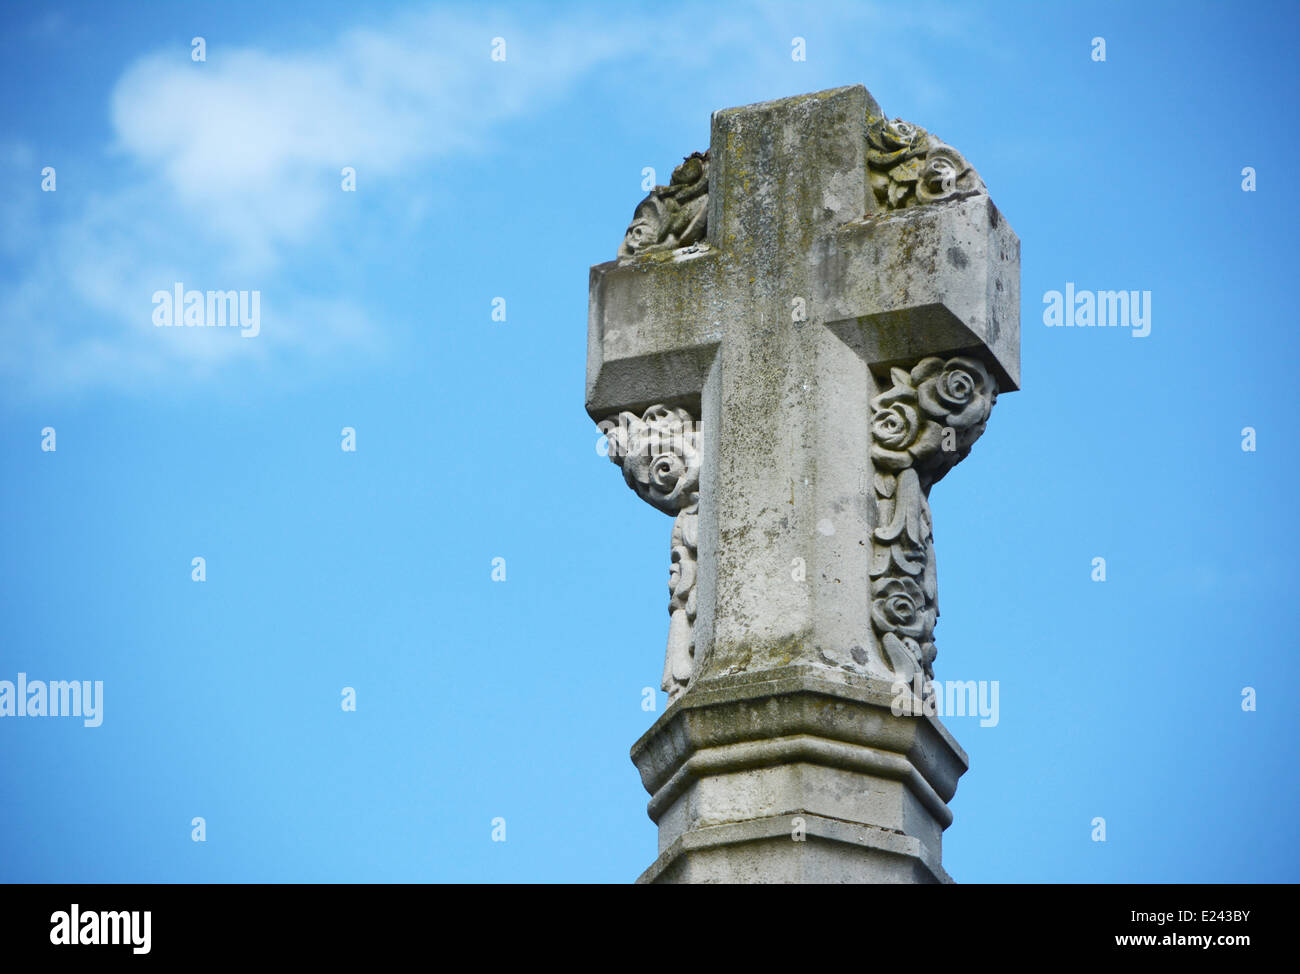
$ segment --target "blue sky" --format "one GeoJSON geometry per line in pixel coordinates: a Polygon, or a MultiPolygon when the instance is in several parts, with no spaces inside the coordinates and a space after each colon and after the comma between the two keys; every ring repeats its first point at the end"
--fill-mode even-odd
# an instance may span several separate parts
{"type": "Polygon", "coordinates": [[[1,16],[0,347],[0,678],[103,680],[104,721],[0,720],[0,879],[12,881],[630,881],[655,858],[655,834],[627,748],[654,719],[640,704],[662,669],[668,519],[636,499],[602,457],[583,405],[588,265],[612,258],[651,165],[662,183],[684,154],[706,148],[711,110],[845,84],[864,83],[888,113],[922,124],[967,155],[1022,241],[1022,391],[1002,398],[974,454],[933,493],[941,595],[939,678],[1000,681],[1000,723],[948,722],[971,757],[944,846],[946,868],[960,881],[1297,881],[1296,686],[1294,332],[1296,13],[1286,4],[957,4],[468,6],[321,3],[9,4],[1,16]],[[153,327],[151,294],[178,281],[197,288],[261,291],[261,333],[153,327]],[[1043,327],[1043,294],[1066,286],[1152,292],[1152,333],[1043,327]],[[191,842],[192,817],[206,818],[207,842],[191,842]],[[357,192],[340,191],[342,167],[356,169],[357,192]],[[356,688],[357,712],[340,710],[342,687],[356,688]],[[356,452],[340,450],[341,428],[356,429],[356,452]],[[792,38],[806,38],[807,61],[790,59],[792,38]],[[191,581],[193,557],[206,558],[207,581],[191,581]],[[1107,819],[1107,842],[1091,841],[1095,816],[1107,819]],[[41,192],[42,168],[55,167],[56,191],[41,192]],[[206,62],[191,60],[192,37],[206,39],[206,62]],[[1107,581],[1091,581],[1093,558],[1106,558],[1107,581]],[[506,819],[507,841],[491,842],[493,818],[506,819]],[[1257,169],[1257,192],[1242,192],[1245,166],[1257,169]],[[489,58],[493,37],[506,39],[506,61],[489,58]],[[1257,429],[1257,450],[1242,451],[1243,427],[1257,429]],[[57,451],[41,451],[43,428],[56,429],[57,451]],[[1257,689],[1258,711],[1241,710],[1246,686],[1257,689]]]}

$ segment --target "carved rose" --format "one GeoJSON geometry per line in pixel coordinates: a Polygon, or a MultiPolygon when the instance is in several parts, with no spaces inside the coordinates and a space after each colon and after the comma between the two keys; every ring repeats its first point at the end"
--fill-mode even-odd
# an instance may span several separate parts
{"type": "Polygon", "coordinates": [[[961,173],[953,161],[946,155],[935,154],[927,158],[918,179],[917,194],[919,202],[930,202],[947,198],[956,192],[957,180],[961,173]]]}
{"type": "Polygon", "coordinates": [[[626,230],[624,241],[620,251],[620,256],[628,256],[641,252],[659,242],[664,236],[664,218],[662,201],[650,197],[638,206],[632,222],[626,230]]]}
{"type": "Polygon", "coordinates": [[[870,185],[878,203],[889,210],[945,200],[956,195],[984,190],[984,185],[979,176],[959,152],[918,126],[896,119],[888,121],[878,117],[868,117],[867,154],[870,185]]]}
{"type": "Polygon", "coordinates": [[[997,396],[997,384],[981,361],[966,357],[956,357],[945,362],[935,356],[921,360],[910,372],[895,367],[890,370],[892,386],[871,400],[871,455],[880,470],[899,471],[912,467],[920,472],[925,490],[944,476],[950,468],[966,456],[976,439],[981,435],[997,396]]]}
{"type": "Polygon", "coordinates": [[[997,396],[997,383],[983,363],[971,357],[958,356],[945,360],[931,355],[910,369],[890,368],[891,387],[871,399],[871,454],[876,470],[873,480],[877,515],[870,560],[872,622],[885,662],[899,678],[908,679],[919,671],[931,680],[936,652],[932,634],[938,616],[936,570],[928,492],[964,456],[983,431],[997,396]]]}
{"type": "Polygon", "coordinates": [[[926,136],[925,130],[900,119],[896,118],[881,126],[881,139],[886,148],[903,149],[912,148],[926,136]]]}
{"type": "Polygon", "coordinates": [[[977,360],[965,357],[956,357],[943,364],[938,358],[926,358],[912,371],[911,378],[916,384],[918,402],[925,412],[943,424],[960,431],[970,429],[984,423],[989,417],[996,395],[996,386],[984,365],[977,360]]]}
{"type": "Polygon", "coordinates": [[[938,425],[921,416],[916,406],[916,391],[909,385],[900,388],[896,383],[896,388],[874,399],[871,428],[873,440],[871,450],[872,458],[887,469],[901,470],[912,465],[917,459],[927,456],[939,448],[942,438],[942,430],[938,425]]]}
{"type": "Polygon", "coordinates": [[[929,136],[924,129],[897,118],[891,121],[880,118],[868,119],[868,160],[874,168],[889,169],[910,155],[923,154],[926,150],[929,136]]]}
{"type": "Polygon", "coordinates": [[[707,154],[695,153],[685,158],[674,170],[670,182],[670,188],[678,196],[706,191],[708,174],[707,164],[708,158],[707,154]]]}
{"type": "Polygon", "coordinates": [[[707,228],[708,153],[693,153],[676,167],[668,186],[656,186],[637,207],[618,252],[619,258],[626,258],[654,251],[669,250],[691,245],[704,239],[707,228]]]}
{"type": "Polygon", "coordinates": [[[882,633],[895,633],[902,637],[928,641],[933,631],[934,612],[926,607],[926,600],[919,584],[910,577],[887,577],[876,579],[872,584],[872,619],[877,629],[882,633]]]}
{"type": "Polygon", "coordinates": [[[606,420],[598,424],[609,440],[609,459],[621,466],[626,482],[645,500],[666,513],[675,514],[698,503],[700,462],[698,432],[687,410],[657,405],[651,407],[641,416],[628,412],[621,413],[617,420],[606,420]]]}
{"type": "Polygon", "coordinates": [[[916,194],[918,202],[923,203],[940,201],[956,194],[984,189],[984,184],[961,154],[952,147],[944,144],[936,144],[929,152],[922,167],[917,181],[916,194]]]}

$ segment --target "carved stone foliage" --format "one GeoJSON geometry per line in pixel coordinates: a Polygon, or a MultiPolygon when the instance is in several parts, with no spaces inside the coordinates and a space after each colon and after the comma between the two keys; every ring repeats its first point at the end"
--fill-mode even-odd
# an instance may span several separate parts
{"type": "Polygon", "coordinates": [[[687,410],[654,404],[640,416],[627,411],[597,424],[607,438],[609,459],[621,467],[626,483],[644,500],[664,512],[675,516],[671,539],[671,564],[669,578],[669,603],[670,623],[662,685],[672,701],[685,691],[694,672],[699,486],[701,456],[698,427],[687,410]]]}
{"type": "Polygon", "coordinates": [[[982,179],[959,152],[918,126],[898,119],[889,120],[868,116],[867,159],[871,187],[878,203],[891,210],[987,191],[982,179]]]}
{"type": "Polygon", "coordinates": [[[934,629],[939,614],[931,513],[928,502],[930,488],[969,453],[974,442],[983,432],[998,393],[996,381],[979,360],[966,357],[927,357],[910,370],[890,369],[891,387],[871,399],[871,455],[875,467],[874,488],[878,517],[872,545],[871,578],[872,622],[883,656],[897,678],[910,683],[918,672],[928,681],[933,677],[934,629]]]}
{"type": "MultiPolygon", "coordinates": [[[[983,181],[961,153],[917,125],[901,120],[867,115],[867,162],[870,186],[879,204],[889,211],[988,191],[983,181]]],[[[674,171],[668,186],[656,186],[637,207],[617,254],[620,259],[685,247],[705,240],[707,230],[709,153],[691,153],[674,171]]]]}
{"type": "Polygon", "coordinates": [[[690,154],[674,171],[668,186],[656,186],[637,207],[618,252],[618,258],[626,258],[651,252],[671,250],[703,241],[707,230],[709,153],[690,154]]]}

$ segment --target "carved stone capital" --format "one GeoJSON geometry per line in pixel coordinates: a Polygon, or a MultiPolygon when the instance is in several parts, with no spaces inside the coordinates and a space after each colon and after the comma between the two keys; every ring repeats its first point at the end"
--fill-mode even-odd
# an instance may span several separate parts
{"type": "Polygon", "coordinates": [[[871,584],[871,620],[883,659],[898,680],[911,684],[919,672],[927,682],[933,677],[934,629],[939,614],[931,513],[928,502],[929,488],[965,457],[984,430],[997,396],[997,382],[977,359],[959,356],[945,361],[937,357],[925,357],[910,370],[890,369],[891,386],[871,399],[871,454],[876,470],[873,483],[878,523],[872,539],[871,584]]]}
{"type": "Polygon", "coordinates": [[[694,624],[696,616],[696,580],[698,565],[698,510],[701,455],[698,428],[688,411],[654,404],[640,416],[627,411],[597,424],[607,438],[609,459],[621,467],[626,483],[644,500],[665,513],[676,515],[671,537],[671,565],[669,579],[669,602],[670,624],[662,687],[672,701],[685,692],[694,672],[694,624]]]}

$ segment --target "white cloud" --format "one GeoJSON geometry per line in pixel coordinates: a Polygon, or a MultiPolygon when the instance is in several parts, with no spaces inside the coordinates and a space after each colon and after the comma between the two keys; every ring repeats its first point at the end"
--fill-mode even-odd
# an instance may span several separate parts
{"type": "Polygon", "coordinates": [[[0,309],[9,339],[0,353],[0,369],[37,391],[209,376],[225,362],[294,354],[309,358],[341,349],[372,351],[384,341],[357,303],[342,295],[306,294],[283,264],[329,246],[331,207],[339,198],[342,166],[352,166],[369,185],[408,177],[435,158],[480,149],[495,127],[561,93],[596,62],[617,56],[632,36],[567,37],[554,28],[510,30],[452,12],[400,16],[384,28],[350,31],[322,49],[283,53],[209,45],[207,62],[191,62],[188,47],[147,55],[128,67],[110,94],[112,187],[93,194],[60,174],[59,195],[82,194],[66,217],[46,217],[30,190],[31,148],[13,143],[0,156],[16,191],[0,207],[0,249],[26,255],[21,278],[0,292],[0,309]],[[249,342],[227,329],[154,329],[150,295],[179,281],[200,289],[259,289],[277,324],[249,342]],[[497,30],[508,36],[506,64],[489,60],[490,41],[497,30]]]}
{"type": "Polygon", "coordinates": [[[351,30],[325,49],[279,54],[253,49],[225,52],[210,46],[207,63],[196,65],[172,52],[144,58],[127,70],[112,94],[112,118],[118,148],[159,176],[178,201],[208,213],[215,229],[270,259],[277,243],[302,241],[316,226],[329,197],[337,194],[340,168],[352,165],[367,181],[406,173],[432,159],[478,149],[501,122],[529,111],[562,92],[599,62],[615,59],[640,42],[630,24],[614,29],[539,27],[506,29],[497,20],[436,11],[401,17],[385,29],[351,30]],[[507,62],[495,63],[488,58],[493,26],[507,36],[507,62]]]}
{"type": "MultiPolygon", "coordinates": [[[[526,25],[509,16],[438,11],[399,15],[382,27],[348,31],[324,46],[303,50],[229,49],[209,38],[206,63],[191,62],[187,45],[141,57],[126,69],[108,98],[114,137],[105,157],[94,149],[82,172],[100,171],[108,184],[93,192],[60,173],[59,208],[31,198],[31,149],[18,145],[0,154],[15,196],[0,203],[0,251],[21,257],[19,275],[0,289],[0,318],[9,334],[0,353],[0,370],[28,387],[52,392],[97,385],[136,387],[141,380],[174,381],[205,377],[234,362],[374,351],[384,339],[357,301],[308,289],[292,271],[327,259],[337,233],[340,168],[351,165],[366,184],[411,183],[436,158],[483,150],[510,119],[533,112],[569,90],[602,63],[626,62],[631,70],[671,79],[676,98],[686,92],[714,107],[732,94],[736,72],[707,70],[711,63],[747,64],[750,74],[788,78],[787,11],[762,4],[712,19],[692,7],[651,17],[597,11],[526,25]],[[149,296],[178,282],[201,289],[259,289],[278,322],[251,342],[226,329],[154,329],[149,296]],[[507,61],[501,65],[488,58],[493,35],[507,39],[507,61]]],[[[818,15],[823,34],[888,19],[859,7],[818,15]]],[[[885,62],[878,57],[871,73],[890,75],[896,47],[879,42],[885,62]]]]}

